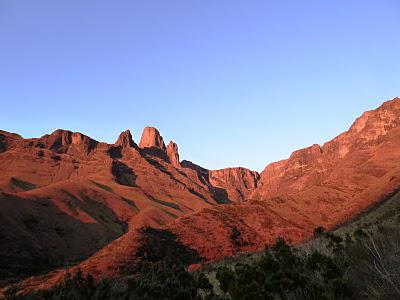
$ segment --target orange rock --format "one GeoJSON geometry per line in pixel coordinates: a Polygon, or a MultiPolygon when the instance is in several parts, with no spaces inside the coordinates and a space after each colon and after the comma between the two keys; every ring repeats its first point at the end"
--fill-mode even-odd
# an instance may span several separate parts
{"type": "Polygon", "coordinates": [[[124,148],[127,147],[137,147],[132,138],[131,132],[128,128],[127,130],[123,132],[119,135],[118,139],[115,144],[124,148]]]}
{"type": "Polygon", "coordinates": [[[139,146],[139,147],[143,149],[146,148],[157,148],[165,152],[166,148],[162,137],[157,129],[153,127],[145,127],[143,131],[139,146]]]}
{"type": "Polygon", "coordinates": [[[179,156],[178,149],[178,145],[172,141],[170,141],[166,149],[168,157],[170,162],[174,167],[179,168],[180,166],[179,156]]]}

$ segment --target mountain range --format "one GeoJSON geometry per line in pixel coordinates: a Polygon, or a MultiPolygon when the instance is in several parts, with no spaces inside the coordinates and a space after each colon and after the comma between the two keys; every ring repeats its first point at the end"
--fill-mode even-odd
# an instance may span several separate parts
{"type": "Polygon", "coordinates": [[[124,277],[137,272],[138,263],[143,259],[154,260],[170,253],[190,269],[196,269],[199,265],[244,252],[258,251],[282,236],[296,245],[313,237],[314,228],[321,226],[332,230],[389,198],[400,186],[400,98],[395,98],[360,116],[347,131],[322,145],[315,145],[296,151],[287,159],[269,164],[261,173],[240,167],[217,170],[209,170],[189,161],[180,160],[177,144],[171,141],[166,145],[159,131],[153,127],[144,128],[140,142],[135,143],[129,130],[122,132],[114,144],[99,142],[81,133],[60,129],[39,138],[24,139],[18,134],[0,131],[0,279],[4,283],[15,281],[25,291],[49,288],[62,280],[65,272],[79,269],[97,279],[124,277]]]}

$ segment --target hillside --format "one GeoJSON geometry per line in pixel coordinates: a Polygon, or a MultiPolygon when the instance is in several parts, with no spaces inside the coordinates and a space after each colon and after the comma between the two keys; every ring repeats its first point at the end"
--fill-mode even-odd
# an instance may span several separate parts
{"type": "MultiPolygon", "coordinates": [[[[239,201],[238,196],[230,198],[224,188],[231,189],[230,182],[220,181],[216,187],[207,179],[200,180],[197,172],[189,168],[180,168],[178,149],[173,141],[166,148],[160,133],[154,128],[148,127],[143,130],[143,136],[139,146],[133,141],[129,131],[122,132],[115,144],[107,144],[96,141],[80,133],[75,133],[65,130],[58,130],[41,138],[25,139],[18,135],[0,131],[0,228],[2,243],[0,251],[0,280],[20,278],[56,267],[73,264],[91,255],[128,231],[148,226],[157,228],[166,224],[181,216],[221,203],[239,201]]],[[[238,186],[239,195],[245,194],[241,190],[245,183],[238,186]]],[[[239,174],[237,181],[246,179],[239,174]]]]}

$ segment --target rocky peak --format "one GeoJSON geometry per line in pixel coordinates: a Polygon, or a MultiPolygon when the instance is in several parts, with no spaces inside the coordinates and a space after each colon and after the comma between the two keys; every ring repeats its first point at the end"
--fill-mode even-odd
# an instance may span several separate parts
{"type": "Polygon", "coordinates": [[[209,170],[202,167],[193,163],[193,162],[185,160],[182,160],[180,164],[182,168],[185,168],[190,169],[196,172],[198,176],[198,177],[204,184],[208,184],[209,182],[209,170]]]}
{"type": "Polygon", "coordinates": [[[5,137],[6,138],[12,139],[16,140],[23,139],[21,135],[14,133],[9,132],[2,130],[0,130],[0,135],[5,137]]]}
{"type": "Polygon", "coordinates": [[[259,173],[255,171],[252,171],[248,169],[240,167],[235,168],[229,168],[218,170],[209,170],[210,178],[211,183],[223,182],[228,183],[234,186],[240,186],[244,189],[251,190],[257,188],[257,183],[260,177],[259,173]]]}
{"type": "Polygon", "coordinates": [[[0,153],[6,151],[6,150],[11,142],[12,143],[22,139],[23,138],[19,135],[14,133],[7,132],[2,130],[0,130],[0,153]]]}
{"type": "Polygon", "coordinates": [[[321,146],[317,144],[313,145],[293,152],[290,157],[290,160],[295,161],[300,164],[305,165],[306,165],[313,161],[324,152],[321,146]]]}
{"type": "Polygon", "coordinates": [[[172,165],[177,168],[178,167],[180,167],[179,156],[178,149],[178,145],[172,141],[170,141],[166,149],[169,160],[172,165]]]}
{"type": "Polygon", "coordinates": [[[400,119],[400,98],[396,98],[382,104],[379,108],[366,112],[353,123],[349,131],[349,134],[361,134],[361,137],[365,139],[376,139],[378,136],[385,135],[391,128],[396,126],[400,119]]]}
{"type": "Polygon", "coordinates": [[[384,136],[393,128],[397,126],[400,120],[400,98],[394,98],[393,100],[387,101],[375,110],[368,111],[362,114],[352,125],[348,131],[343,133],[331,141],[324,144],[323,149],[329,152],[336,152],[339,158],[342,158],[355,147],[358,147],[370,143],[375,143],[379,142],[380,138],[384,136]]]}
{"type": "Polygon", "coordinates": [[[119,135],[118,139],[115,144],[124,148],[129,147],[135,147],[136,145],[133,140],[132,137],[131,133],[129,129],[127,129],[119,135]]]}
{"type": "MultiPolygon", "coordinates": [[[[261,179],[257,189],[252,196],[253,199],[266,198],[283,190],[286,192],[296,192],[304,190],[312,186],[320,186],[333,179],[333,177],[327,177],[329,173],[333,170],[344,160],[348,159],[352,162],[351,154],[370,149],[374,151],[380,143],[384,142],[387,135],[398,126],[400,119],[400,97],[386,102],[376,109],[363,113],[351,126],[348,131],[344,132],[330,141],[325,143],[322,147],[315,145],[293,152],[289,159],[269,164],[261,174],[261,179]]],[[[357,159],[362,159],[363,155],[356,155],[357,159]]],[[[341,169],[342,172],[349,168],[347,164],[346,167],[341,169]]],[[[341,183],[339,188],[343,188],[345,184],[341,183]]],[[[340,179],[344,181],[348,179],[344,178],[340,179]]]]}
{"type": "Polygon", "coordinates": [[[236,202],[240,202],[245,200],[257,187],[260,176],[257,172],[241,167],[235,168],[229,168],[218,170],[209,170],[209,183],[213,186],[217,196],[219,200],[225,199],[231,201],[236,202]]]}
{"type": "Polygon", "coordinates": [[[146,148],[157,148],[165,152],[167,150],[166,149],[162,136],[161,136],[159,131],[154,127],[145,127],[143,131],[139,146],[139,147],[143,149],[146,148]]]}
{"type": "Polygon", "coordinates": [[[56,151],[60,153],[65,153],[69,150],[70,146],[75,146],[73,147],[83,150],[87,154],[93,150],[97,146],[98,142],[83,134],[78,132],[73,132],[66,130],[58,129],[51,134],[41,137],[39,141],[43,144],[48,148],[52,150],[56,151]]]}

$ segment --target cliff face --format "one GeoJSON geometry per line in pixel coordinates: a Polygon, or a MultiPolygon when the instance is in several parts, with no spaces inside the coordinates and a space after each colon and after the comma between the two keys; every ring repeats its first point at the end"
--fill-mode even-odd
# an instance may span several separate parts
{"type": "Polygon", "coordinates": [[[98,146],[98,142],[78,132],[73,132],[66,130],[59,129],[50,134],[51,135],[46,135],[37,140],[37,145],[40,147],[48,148],[58,153],[67,153],[73,155],[87,155],[94,150],[98,146]]]}
{"type": "Polygon", "coordinates": [[[142,134],[140,142],[139,147],[143,149],[146,148],[155,148],[160,149],[160,150],[165,152],[166,148],[162,137],[157,129],[153,127],[145,127],[142,134]]]}
{"type": "Polygon", "coordinates": [[[240,167],[234,168],[229,168],[218,170],[209,170],[199,166],[189,161],[184,160],[181,163],[182,168],[186,170],[190,170],[195,174],[195,178],[204,184],[213,195],[217,202],[220,203],[241,202],[246,200],[247,198],[255,189],[259,180],[259,174],[255,171],[240,167]]]}
{"type": "MultiPolygon", "coordinates": [[[[208,259],[214,259],[244,251],[262,249],[266,243],[272,243],[280,235],[295,243],[312,237],[314,227],[332,228],[346,221],[390,196],[400,188],[400,128],[398,124],[400,120],[400,99],[396,98],[385,103],[375,110],[367,112],[355,121],[348,131],[321,146],[315,145],[294,152],[288,159],[270,164],[260,175],[260,179],[246,201],[239,204],[211,207],[181,218],[168,225],[169,230],[176,233],[184,243],[208,259]],[[240,234],[237,240],[232,240],[231,228],[235,228],[240,234]]],[[[230,171],[224,171],[219,178],[231,178],[230,171]]]]}
{"type": "Polygon", "coordinates": [[[166,150],[169,161],[174,167],[179,168],[180,166],[179,156],[178,149],[178,145],[172,141],[170,141],[170,142],[168,145],[166,150]]]}
{"type": "Polygon", "coordinates": [[[240,202],[246,200],[251,193],[255,190],[260,177],[258,173],[245,168],[237,167],[239,168],[230,168],[218,170],[213,170],[209,171],[209,180],[211,185],[215,187],[223,188],[227,193],[228,198],[236,202],[240,202]]]}
{"type": "Polygon", "coordinates": [[[19,135],[14,133],[10,133],[2,130],[0,130],[0,153],[6,151],[8,147],[9,147],[14,143],[23,138],[19,135]]]}
{"type": "MultiPolygon", "coordinates": [[[[349,192],[353,191],[359,183],[353,182],[353,178],[345,178],[348,172],[354,173],[361,168],[363,163],[367,163],[366,159],[374,153],[386,139],[390,139],[391,135],[395,135],[400,119],[400,99],[396,98],[385,103],[375,110],[366,112],[354,122],[348,131],[341,134],[332,140],[326,143],[322,146],[316,145],[293,152],[289,159],[268,165],[262,173],[258,188],[256,189],[251,197],[255,199],[266,199],[276,194],[289,193],[295,193],[313,186],[324,185],[336,186],[338,189],[349,188],[349,192]],[[338,172],[344,175],[334,178],[332,177],[338,172]],[[345,164],[341,170],[338,169],[345,164]],[[362,155],[366,155],[363,160],[362,155]]],[[[372,172],[383,172],[384,166],[378,165],[375,171],[368,170],[372,172]]],[[[361,171],[360,176],[365,173],[361,171]]]]}
{"type": "Polygon", "coordinates": [[[120,146],[123,148],[130,147],[137,147],[132,138],[132,136],[130,130],[126,130],[120,134],[115,144],[115,145],[120,146]]]}

